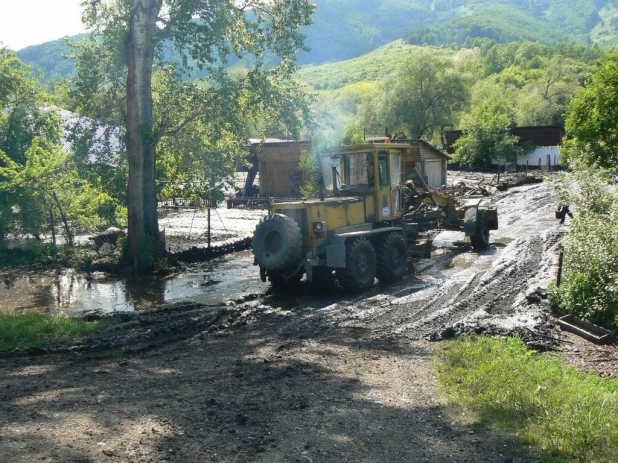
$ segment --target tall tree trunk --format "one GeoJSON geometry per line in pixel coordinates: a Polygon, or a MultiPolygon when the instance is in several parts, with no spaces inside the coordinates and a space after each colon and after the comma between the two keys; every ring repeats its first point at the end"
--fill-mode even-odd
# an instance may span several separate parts
{"type": "Polygon", "coordinates": [[[151,269],[156,256],[164,250],[160,237],[158,225],[155,180],[155,145],[153,130],[152,77],[157,17],[162,5],[162,0],[133,0],[128,43],[127,110],[126,134],[129,163],[128,208],[128,257],[136,272],[142,273],[151,269]]]}

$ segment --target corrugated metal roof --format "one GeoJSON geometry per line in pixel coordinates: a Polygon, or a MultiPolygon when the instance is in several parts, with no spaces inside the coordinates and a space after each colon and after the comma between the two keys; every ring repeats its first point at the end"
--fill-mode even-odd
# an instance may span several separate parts
{"type": "Polygon", "coordinates": [[[308,141],[303,141],[288,139],[269,138],[261,139],[256,138],[252,138],[248,140],[251,145],[268,144],[272,144],[295,143],[300,143],[298,144],[307,143],[311,143],[308,141]]]}
{"type": "MultiPolygon", "coordinates": [[[[393,143],[408,143],[411,145],[416,145],[420,143],[426,146],[430,149],[446,159],[451,159],[451,157],[444,151],[438,148],[430,143],[426,141],[421,139],[417,140],[399,139],[391,139],[390,141],[393,143]]],[[[372,143],[384,143],[386,137],[381,137],[377,138],[371,138],[368,140],[372,143]]]]}

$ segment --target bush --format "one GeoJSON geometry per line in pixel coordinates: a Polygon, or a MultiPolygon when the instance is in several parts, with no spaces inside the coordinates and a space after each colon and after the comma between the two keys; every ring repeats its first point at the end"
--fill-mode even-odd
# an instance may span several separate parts
{"type": "Polygon", "coordinates": [[[618,330],[618,245],[618,193],[615,180],[608,172],[592,168],[586,169],[579,167],[574,173],[566,176],[562,184],[568,187],[568,191],[559,190],[560,202],[572,205],[575,216],[568,234],[563,242],[564,252],[562,283],[559,288],[551,287],[551,297],[561,310],[610,329],[618,330]]]}

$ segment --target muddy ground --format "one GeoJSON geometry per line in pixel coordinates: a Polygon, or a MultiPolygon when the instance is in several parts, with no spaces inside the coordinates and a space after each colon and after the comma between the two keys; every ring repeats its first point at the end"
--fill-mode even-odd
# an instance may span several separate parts
{"type": "MultiPolygon", "coordinates": [[[[0,359],[0,461],[117,462],[167,461],[195,462],[531,462],[539,459],[511,442],[459,420],[439,396],[431,369],[431,354],[440,340],[470,331],[498,335],[520,332],[532,345],[555,348],[574,363],[595,351],[608,376],[615,372],[616,348],[595,348],[557,331],[550,315],[544,289],[555,274],[558,247],[564,228],[554,219],[550,185],[536,184],[510,189],[496,197],[501,222],[490,249],[477,254],[461,242],[459,233],[443,233],[436,239],[433,259],[414,261],[415,271],[399,282],[352,296],[337,291],[322,295],[320,289],[303,285],[298,293],[288,295],[239,292],[235,299],[222,304],[177,303],[146,311],[125,314],[124,324],[109,331],[103,341],[53,354],[0,359]]],[[[600,372],[595,362],[583,361],[578,366],[600,372]]]]}

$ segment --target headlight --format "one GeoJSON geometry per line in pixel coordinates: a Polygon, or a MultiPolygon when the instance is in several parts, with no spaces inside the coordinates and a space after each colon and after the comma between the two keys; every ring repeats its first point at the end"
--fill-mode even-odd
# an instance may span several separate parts
{"type": "Polygon", "coordinates": [[[314,231],[316,232],[320,232],[324,230],[324,223],[322,222],[314,222],[313,227],[314,225],[314,231]]]}

